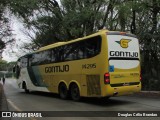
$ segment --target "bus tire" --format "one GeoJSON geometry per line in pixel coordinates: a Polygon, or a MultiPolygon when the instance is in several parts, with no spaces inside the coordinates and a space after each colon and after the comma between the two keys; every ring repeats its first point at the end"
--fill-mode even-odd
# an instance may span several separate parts
{"type": "Polygon", "coordinates": [[[29,93],[30,92],[28,88],[27,90],[27,86],[25,82],[23,82],[23,88],[25,92],[25,93],[29,93]]]}
{"type": "Polygon", "coordinates": [[[67,99],[68,97],[68,92],[67,87],[64,83],[60,83],[59,87],[58,88],[59,94],[61,99],[67,99]]]}
{"type": "Polygon", "coordinates": [[[79,101],[80,99],[80,93],[79,88],[77,84],[73,83],[74,84],[71,84],[70,88],[70,92],[71,98],[75,101],[79,101]]]}

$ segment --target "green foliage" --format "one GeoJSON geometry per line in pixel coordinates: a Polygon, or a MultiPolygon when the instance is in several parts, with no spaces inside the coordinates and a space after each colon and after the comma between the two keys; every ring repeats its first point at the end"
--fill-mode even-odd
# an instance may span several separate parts
{"type": "Polygon", "coordinates": [[[11,72],[5,73],[5,74],[1,72],[0,73],[0,78],[3,78],[5,76],[7,78],[15,77],[15,73],[11,72]]]}
{"type": "Polygon", "coordinates": [[[27,20],[28,15],[29,16],[33,16],[33,12],[35,11],[38,6],[37,7],[38,3],[42,0],[8,0],[9,3],[8,4],[12,7],[10,7],[13,13],[17,14],[17,15],[25,20],[27,20]]]}
{"type": "Polygon", "coordinates": [[[36,35],[34,39],[32,39],[33,43],[34,44],[32,45],[43,46],[60,41],[64,41],[73,39],[87,35],[92,33],[98,30],[99,28],[104,26],[103,15],[104,10],[108,9],[105,5],[109,3],[104,0],[99,0],[98,2],[94,0],[90,1],[83,0],[79,1],[62,0],[62,4],[61,6],[55,1],[57,0],[41,0],[39,3],[39,0],[13,0],[10,4],[11,10],[21,18],[22,18],[27,28],[34,31],[36,35]],[[29,3],[27,2],[32,2],[32,4],[30,5],[25,5],[29,3]],[[102,6],[104,8],[103,9],[101,9],[102,6]]]}
{"type": "Polygon", "coordinates": [[[1,0],[0,3],[0,59],[3,51],[3,50],[7,44],[11,43],[15,40],[11,37],[12,35],[12,34],[10,26],[10,22],[6,16],[7,11],[6,7],[7,5],[7,1],[5,0],[1,0]]]}
{"type": "Polygon", "coordinates": [[[8,62],[4,60],[0,60],[0,71],[8,71],[12,72],[12,70],[14,66],[16,63],[17,62],[12,62],[6,63],[8,62]]]}
{"type": "Polygon", "coordinates": [[[7,64],[7,61],[3,60],[0,60],[0,64],[7,64]]]}
{"type": "Polygon", "coordinates": [[[7,78],[11,77],[15,77],[15,73],[13,73],[13,68],[16,63],[17,62],[12,62],[6,63],[8,62],[4,60],[0,60],[0,78],[4,77],[5,76],[7,78]]]}
{"type": "Polygon", "coordinates": [[[3,60],[0,60],[0,71],[7,71],[7,67],[5,66],[7,66],[7,62],[3,60]]]}

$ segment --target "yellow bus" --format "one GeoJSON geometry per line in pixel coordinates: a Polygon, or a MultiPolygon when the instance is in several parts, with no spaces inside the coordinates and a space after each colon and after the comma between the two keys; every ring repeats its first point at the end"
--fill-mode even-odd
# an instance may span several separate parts
{"type": "Polygon", "coordinates": [[[126,95],[141,91],[140,57],[139,44],[138,40],[135,35],[123,32],[103,30],[100,31],[91,35],[66,42],[60,42],[43,47],[36,51],[30,54],[25,55],[19,58],[17,62],[16,72],[17,76],[17,80],[18,86],[28,92],[31,90],[42,91],[49,92],[58,93],[62,99],[67,99],[69,95],[73,100],[78,100],[82,97],[108,97],[126,95]]]}

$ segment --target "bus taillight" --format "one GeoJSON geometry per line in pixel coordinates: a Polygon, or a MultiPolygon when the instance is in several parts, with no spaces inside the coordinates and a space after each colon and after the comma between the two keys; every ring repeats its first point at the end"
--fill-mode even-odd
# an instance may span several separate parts
{"type": "Polygon", "coordinates": [[[104,76],[104,83],[106,84],[110,84],[110,74],[109,73],[105,73],[104,76]]]}
{"type": "Polygon", "coordinates": [[[140,81],[142,81],[142,73],[140,71],[140,81]]]}

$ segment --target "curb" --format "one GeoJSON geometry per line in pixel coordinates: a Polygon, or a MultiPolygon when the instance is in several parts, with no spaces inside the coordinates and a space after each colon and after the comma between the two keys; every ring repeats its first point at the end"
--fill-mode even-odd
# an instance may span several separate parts
{"type": "Polygon", "coordinates": [[[0,104],[0,111],[9,111],[9,110],[6,98],[5,94],[4,93],[3,86],[0,82],[0,92],[1,90],[0,95],[0,99],[1,97],[0,104]]]}
{"type": "Polygon", "coordinates": [[[141,93],[151,93],[156,94],[160,94],[160,91],[141,91],[141,93]]]}

